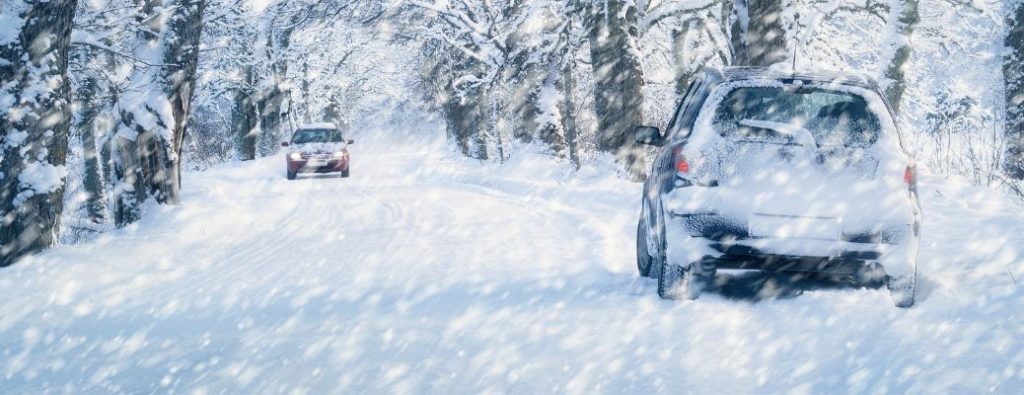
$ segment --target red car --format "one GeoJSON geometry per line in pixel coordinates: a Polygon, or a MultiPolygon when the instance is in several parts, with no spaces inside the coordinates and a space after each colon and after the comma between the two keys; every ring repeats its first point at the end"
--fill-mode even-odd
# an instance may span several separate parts
{"type": "Polygon", "coordinates": [[[315,125],[301,127],[294,132],[290,142],[283,142],[281,146],[288,147],[286,154],[287,179],[294,180],[299,173],[340,173],[343,178],[349,177],[349,169],[350,159],[347,147],[355,142],[350,139],[344,139],[341,131],[333,125],[315,125]]]}

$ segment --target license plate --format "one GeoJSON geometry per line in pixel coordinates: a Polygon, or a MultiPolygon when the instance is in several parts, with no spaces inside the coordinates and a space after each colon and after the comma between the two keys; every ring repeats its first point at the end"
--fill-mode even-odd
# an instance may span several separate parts
{"type": "Polygon", "coordinates": [[[842,231],[837,218],[829,217],[814,217],[762,214],[754,213],[749,220],[749,229],[752,236],[756,237],[812,239],[833,240],[838,240],[842,231]]]}
{"type": "Polygon", "coordinates": [[[323,159],[311,159],[307,161],[307,166],[323,166],[327,165],[328,161],[323,159]]]}

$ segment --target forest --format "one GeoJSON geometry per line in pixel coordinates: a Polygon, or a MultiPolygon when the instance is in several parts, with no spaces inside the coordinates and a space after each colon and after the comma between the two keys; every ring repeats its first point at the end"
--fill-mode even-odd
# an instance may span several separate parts
{"type": "Polygon", "coordinates": [[[0,0],[0,393],[712,393],[1020,393],[1024,379],[1024,0],[0,0]]]}
{"type": "Polygon", "coordinates": [[[502,162],[519,142],[535,142],[579,167],[599,152],[613,153],[625,177],[642,180],[647,152],[629,139],[632,128],[643,123],[663,126],[691,78],[704,67],[762,66],[860,73],[881,81],[917,156],[938,173],[965,176],[977,183],[1022,194],[1024,171],[1024,67],[1018,59],[1024,49],[1024,6],[1012,1],[912,0],[532,0],[528,1],[450,0],[138,0],[52,1],[12,0],[3,2],[0,36],[2,162],[0,266],[57,242],[65,234],[86,235],[138,221],[145,202],[178,203],[182,172],[219,163],[271,155],[296,123],[320,121],[352,122],[383,106],[403,106],[437,114],[444,119],[449,141],[466,157],[502,162]]]}

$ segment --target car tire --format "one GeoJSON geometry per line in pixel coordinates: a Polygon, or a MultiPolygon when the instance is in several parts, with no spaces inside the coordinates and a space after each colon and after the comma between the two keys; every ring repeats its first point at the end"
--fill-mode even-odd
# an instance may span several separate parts
{"type": "Polygon", "coordinates": [[[289,170],[287,170],[286,174],[286,178],[289,180],[295,180],[297,177],[297,172],[289,170]]]}
{"type": "Polygon", "coordinates": [[[899,308],[910,308],[915,304],[916,292],[916,273],[902,276],[886,276],[885,281],[886,287],[890,293],[890,297],[895,306],[899,308]]]}
{"type": "Polygon", "coordinates": [[[650,278],[654,277],[651,272],[654,265],[655,260],[649,252],[647,236],[648,232],[647,226],[645,218],[641,217],[642,218],[638,221],[636,241],[636,254],[638,272],[641,276],[650,278]]]}
{"type": "Polygon", "coordinates": [[[687,273],[681,266],[661,262],[657,271],[657,281],[658,279],[657,290],[658,296],[662,299],[672,300],[677,299],[685,293],[686,277],[687,273]]]}
{"type": "MultiPolygon", "coordinates": [[[[657,293],[661,299],[672,300],[684,299],[693,300],[699,297],[703,289],[703,277],[694,275],[693,268],[702,262],[693,263],[690,270],[685,269],[681,266],[669,263],[665,255],[665,229],[661,226],[658,231],[661,235],[660,248],[652,258],[650,265],[650,276],[656,278],[658,283],[657,293]]],[[[646,220],[646,215],[641,220],[646,220]]],[[[644,236],[648,235],[645,231],[644,236]]]]}
{"type": "Polygon", "coordinates": [[[690,271],[678,265],[662,262],[658,275],[658,294],[660,298],[668,300],[694,300],[700,297],[703,290],[703,281],[690,271]]]}
{"type": "Polygon", "coordinates": [[[346,170],[341,171],[341,178],[348,178],[350,174],[348,168],[344,169],[346,170]]]}

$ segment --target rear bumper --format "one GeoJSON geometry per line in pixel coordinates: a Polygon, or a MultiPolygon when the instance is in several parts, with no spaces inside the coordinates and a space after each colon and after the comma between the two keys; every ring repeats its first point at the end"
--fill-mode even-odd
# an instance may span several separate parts
{"type": "Polygon", "coordinates": [[[889,275],[907,275],[915,272],[919,238],[912,224],[897,224],[879,227],[875,232],[852,234],[844,240],[825,240],[821,239],[753,237],[747,229],[747,225],[718,216],[703,214],[699,216],[689,215],[668,215],[666,223],[666,257],[670,263],[688,268],[692,263],[713,260],[717,267],[724,268],[841,273],[852,273],[868,262],[879,262],[889,275]]]}
{"type": "Polygon", "coordinates": [[[799,239],[786,240],[768,239],[759,239],[749,243],[724,244],[720,242],[711,242],[709,246],[722,254],[715,259],[717,268],[734,269],[753,269],[774,271],[821,272],[843,274],[852,274],[869,262],[880,262],[889,246],[871,245],[867,244],[855,245],[851,243],[838,243],[834,245],[805,248],[802,253],[791,248],[778,248],[782,245],[807,242],[799,239]],[[764,245],[763,250],[750,244],[764,245]]]}
{"type": "Polygon", "coordinates": [[[349,162],[347,157],[344,158],[328,160],[325,165],[311,166],[308,160],[297,160],[287,159],[286,162],[288,171],[298,173],[317,173],[340,172],[344,171],[348,168],[349,162]]]}

